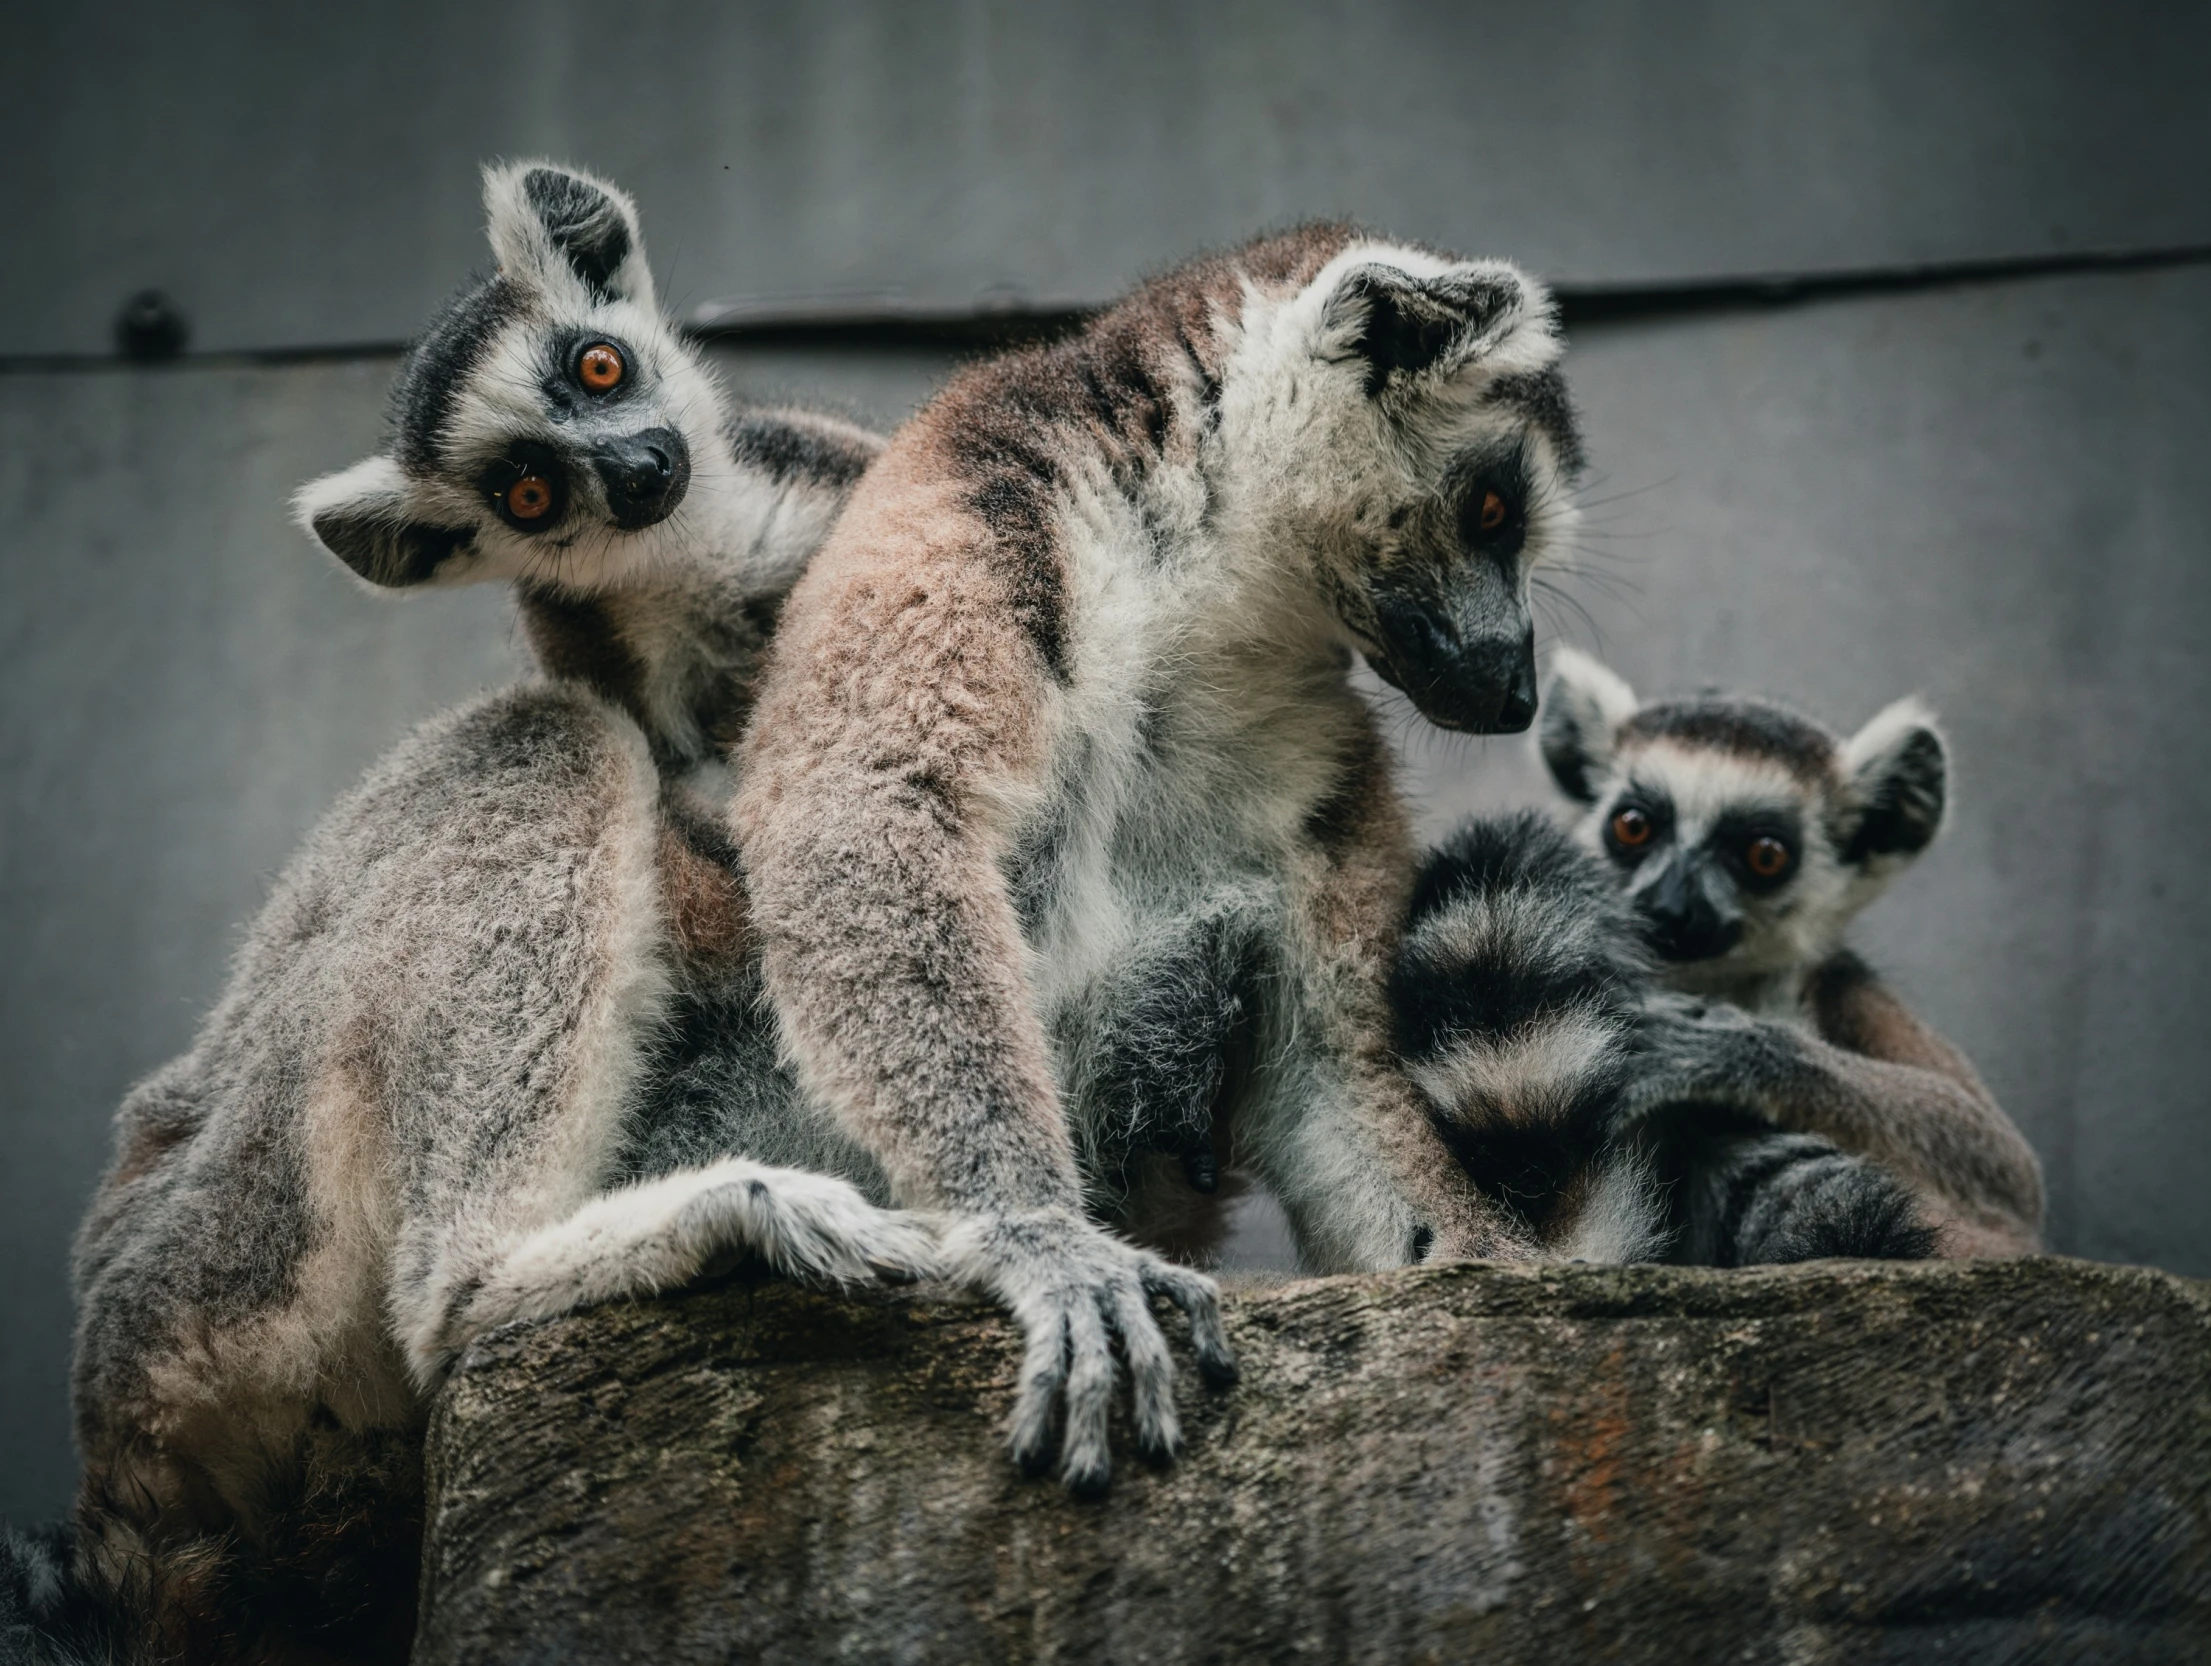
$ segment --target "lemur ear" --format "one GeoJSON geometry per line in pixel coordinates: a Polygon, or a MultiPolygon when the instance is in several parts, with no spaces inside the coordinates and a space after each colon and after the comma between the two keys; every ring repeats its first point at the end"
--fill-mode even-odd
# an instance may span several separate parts
{"type": "Polygon", "coordinates": [[[293,507],[296,523],[363,579],[382,588],[407,588],[430,582],[446,562],[469,545],[472,535],[468,529],[442,526],[418,518],[407,478],[393,459],[379,454],[340,472],[309,483],[294,494],[293,507]]]}
{"type": "Polygon", "coordinates": [[[484,173],[489,238],[503,274],[545,289],[579,284],[588,302],[624,299],[651,307],[655,297],[633,202],[618,188],[573,169],[543,161],[489,166],[484,173]]]}
{"type": "Polygon", "coordinates": [[[1512,266],[1495,262],[1465,264],[1425,277],[1400,267],[1378,262],[1352,268],[1339,280],[1326,305],[1323,323],[1345,351],[1365,362],[1367,394],[1378,396],[1392,380],[1430,374],[1444,379],[1477,358],[1530,312],[1542,308],[1540,292],[1512,266]]]}
{"type": "Polygon", "coordinates": [[[1861,865],[1883,856],[1912,858],[1925,849],[1939,830],[1946,808],[1947,760],[1945,745],[1930,713],[1915,699],[1905,699],[1888,706],[1845,744],[1843,762],[1859,812],[1844,846],[1844,860],[1861,865]]]}
{"type": "Polygon", "coordinates": [[[1635,694],[1624,680],[1592,657],[1562,645],[1553,651],[1551,671],[1541,702],[1540,743],[1545,762],[1560,789],[1579,802],[1590,803],[1614,753],[1618,731],[1639,708],[1635,694]]]}

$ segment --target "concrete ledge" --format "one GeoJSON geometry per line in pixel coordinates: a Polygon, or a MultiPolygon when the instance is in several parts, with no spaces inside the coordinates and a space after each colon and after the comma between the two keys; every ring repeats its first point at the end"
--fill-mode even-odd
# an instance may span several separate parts
{"type": "Polygon", "coordinates": [[[1163,1472],[1125,1459],[1109,1499],[1081,1503],[1013,1472],[998,1441],[1018,1357],[1011,1326],[987,1309],[914,1293],[840,1302],[780,1284],[735,1285],[492,1336],[466,1358],[435,1415],[420,1661],[1573,1661],[2197,1661],[2211,1657],[2211,1287],[2148,1270],[2044,1261],[1914,1266],[1835,1264],[1744,1272],[1472,1266],[1307,1282],[1236,1294],[1229,1321],[1246,1369],[1240,1388],[1208,1395],[1185,1367],[1186,1458],[1163,1472]]]}

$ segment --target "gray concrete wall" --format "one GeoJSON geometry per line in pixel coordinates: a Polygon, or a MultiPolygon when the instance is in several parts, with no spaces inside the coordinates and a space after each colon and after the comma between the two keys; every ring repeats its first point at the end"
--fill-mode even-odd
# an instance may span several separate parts
{"type": "Polygon", "coordinates": [[[687,308],[725,297],[836,293],[961,304],[993,296],[1100,300],[1149,267],[1283,219],[1335,213],[1475,252],[1509,252],[1561,280],[1613,282],[1866,266],[2211,240],[2211,203],[2197,170],[2211,138],[2201,67],[2211,53],[2211,11],[2150,0],[1558,0],[1538,6],[1491,0],[1003,0],[604,4],[397,0],[375,7],[119,4],[45,7],[11,23],[9,97],[0,103],[0,216],[18,253],[0,272],[0,352],[97,350],[125,293],[151,283],[176,293],[210,349],[400,339],[474,260],[472,162],[486,155],[553,152],[606,169],[639,193],[668,293],[687,308]]]}
{"type": "MultiPolygon", "coordinates": [[[[324,346],[399,337],[479,258],[472,166],[484,154],[555,150],[637,185],[662,280],[680,300],[850,290],[965,303],[986,292],[1093,298],[1182,249],[1306,212],[1343,211],[1592,282],[1822,270],[2211,240],[2211,110],[2190,79],[2206,42],[2199,9],[2081,5],[1778,7],[1217,7],[1185,26],[1141,8],[640,8],[406,8],[377,26],[235,7],[184,22],[144,4],[50,13],[11,31],[1,129],[0,353],[95,353],[124,294],[170,285],[211,349],[324,346]]],[[[1554,625],[1653,690],[1716,683],[1764,688],[1845,725],[1914,688],[1945,712],[1959,754],[1956,821],[1946,841],[1867,919],[1866,946],[1979,1062],[2050,1164],[2058,1247],[2211,1274],[2211,1129],[2202,1110],[2211,902],[2182,864],[2205,817],[2211,515],[2197,481],[2211,443],[2211,277],[2202,268],[2003,283],[1581,329],[1572,361],[1596,460],[1587,535],[1554,625]]],[[[288,490],[372,445],[389,357],[342,362],[0,363],[0,1289],[0,1517],[53,1514],[68,1492],[65,1251],[124,1085],[184,1045],[267,881],[329,800],[408,725],[518,663],[497,598],[456,593],[395,604],[358,590],[284,524],[288,490]]],[[[741,387],[826,398],[885,423],[908,411],[953,361],[949,351],[829,345],[723,352],[741,387]]],[[[1431,822],[1543,788],[1520,744],[1451,741],[1400,723],[1431,822]]]]}

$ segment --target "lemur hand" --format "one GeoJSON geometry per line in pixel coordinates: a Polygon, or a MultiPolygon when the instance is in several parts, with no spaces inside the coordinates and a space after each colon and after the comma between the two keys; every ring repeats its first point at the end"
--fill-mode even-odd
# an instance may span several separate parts
{"type": "Polygon", "coordinates": [[[1648,995],[1632,1044],[1621,1105],[1631,1119],[1686,1100],[1714,1102],[1764,1115],[1767,1089],[1795,1034],[1787,1026],[1749,1014],[1729,1003],[1669,992],[1648,995]]]}
{"type": "Polygon", "coordinates": [[[1238,1370],[1220,1318],[1217,1289],[1211,1279],[1120,1241],[1068,1209],[971,1217],[954,1225],[945,1239],[946,1260],[954,1271],[987,1289],[1009,1308],[1024,1332],[1026,1344],[1011,1432],[1013,1455],[1026,1469],[1041,1470],[1049,1459],[1053,1413],[1064,1397],[1064,1429],[1059,1448],[1059,1476],[1072,1491],[1103,1489],[1112,1468],[1106,1430],[1116,1375],[1113,1353],[1116,1338],[1130,1370],[1137,1437],[1147,1456],[1170,1458],[1180,1445],[1171,1356],[1149,1297],[1164,1295],[1188,1316],[1200,1372],[1213,1387],[1234,1382],[1238,1370]]]}

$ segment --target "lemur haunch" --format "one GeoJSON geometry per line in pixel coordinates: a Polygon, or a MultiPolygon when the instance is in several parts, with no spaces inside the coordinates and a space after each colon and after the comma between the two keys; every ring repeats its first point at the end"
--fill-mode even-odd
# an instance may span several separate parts
{"type": "Polygon", "coordinates": [[[1141,287],[1070,340],[968,369],[891,442],[789,600],[745,749],[736,815],[767,977],[801,1079],[884,1164],[900,1201],[962,1211],[948,1253],[1011,1308],[1028,1336],[1012,1433],[1017,1457],[1042,1460],[1062,1401],[1061,1474],[1078,1486],[1105,1478],[1116,1337],[1128,1358],[1141,1444],[1170,1450],[1176,1430],[1168,1353],[1146,1299],[1165,1269],[1085,1218],[1085,1178],[1160,1132],[1139,1123],[1144,1087],[1099,1061],[1162,965],[1209,993],[1191,1022],[1203,1028],[1235,1003],[1252,1037],[1233,1112],[1240,1155],[1282,1201],[1310,1265],[1341,1270],[1524,1248],[1520,1231],[1463,1180],[1392,1055],[1384,981],[1414,861],[1382,741],[1348,675],[1355,647],[1435,721],[1476,732],[1525,728],[1535,702],[1527,569],[1559,541],[1578,454],[1547,297],[1508,265],[1458,261],[1337,227],[1312,227],[1195,262],[1141,287]]]}
{"type": "Polygon", "coordinates": [[[511,579],[534,647],[553,678],[486,697],[417,731],[336,806],[278,882],[192,1050],[133,1091],[118,1114],[115,1157],[78,1239],[75,1410],[86,1481],[68,1577],[31,1579],[51,1630],[76,1628],[82,1653],[162,1660],[400,1658],[411,1632],[426,1395],[469,1337],[500,1323],[672,1285],[741,1255],[834,1280],[924,1274],[936,1264],[928,1223],[883,1210],[829,1168],[886,1192],[867,1154],[800,1110],[761,1001],[736,856],[716,817],[688,797],[679,777],[733,737],[777,606],[880,443],[846,424],[791,412],[735,412],[657,310],[631,203],[611,185],[528,163],[487,171],[486,200],[498,272],[449,303],[400,370],[388,450],[299,494],[301,520],[360,576],[383,587],[511,579]]]}
{"type": "MultiPolygon", "coordinates": [[[[1646,925],[1670,986],[1695,1000],[1650,1021],[1632,1101],[1646,1112],[1668,1106],[1718,1107],[1873,1158],[1912,1188],[1946,1255],[2023,1254],[2039,1249],[2044,1194],[2037,1158],[1962,1055],[1911,1013],[1841,941],[1846,924],[1929,845],[1944,814],[1948,763],[1942,738],[1916,701],[1894,703],[1846,741],[1772,704],[1720,696],[1640,705],[1624,681],[1588,657],[1561,649],[1547,691],[1541,740],[1546,760],[1561,789],[1589,807],[1579,837],[1609,863],[1646,925]]],[[[1686,1123],[1728,1143],[1725,1160],[1700,1159],[1711,1196],[1691,1212],[1747,1207],[1752,1192],[1786,1193],[1793,1163],[1826,1160],[1773,1143],[1746,1146],[1698,1112],[1686,1123]]]]}

